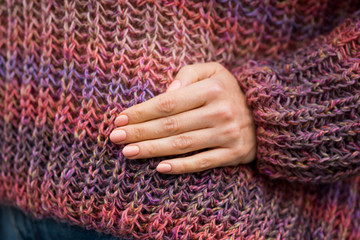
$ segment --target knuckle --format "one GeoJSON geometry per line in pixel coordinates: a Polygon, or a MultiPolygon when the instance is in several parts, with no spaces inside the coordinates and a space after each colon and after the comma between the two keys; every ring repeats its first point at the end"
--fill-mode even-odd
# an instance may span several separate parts
{"type": "Polygon", "coordinates": [[[226,105],[219,107],[216,112],[217,117],[221,119],[226,121],[230,121],[234,119],[235,113],[234,109],[230,106],[229,105],[226,105]]]}
{"type": "Polygon", "coordinates": [[[234,146],[232,147],[230,151],[231,157],[233,160],[234,158],[237,163],[246,163],[250,162],[255,158],[256,154],[256,144],[255,144],[250,141],[250,144],[249,142],[245,142],[243,138],[243,140],[239,142],[241,143],[234,146]]]}
{"type": "Polygon", "coordinates": [[[158,109],[157,110],[162,113],[168,114],[172,113],[175,109],[175,101],[174,97],[170,96],[160,96],[158,102],[158,106],[157,104],[158,109]]]}
{"type": "Polygon", "coordinates": [[[141,117],[141,112],[135,108],[134,110],[133,108],[130,115],[133,121],[138,122],[141,117]]]}
{"type": "Polygon", "coordinates": [[[179,127],[177,119],[173,117],[167,117],[169,118],[165,118],[163,125],[164,131],[169,134],[173,134],[177,132],[178,132],[179,127]]]}
{"type": "Polygon", "coordinates": [[[212,167],[212,163],[210,159],[206,158],[202,158],[198,160],[198,167],[200,170],[204,170],[208,169],[212,167]]]}
{"type": "Polygon", "coordinates": [[[247,154],[245,153],[247,152],[244,148],[240,147],[235,147],[237,148],[233,148],[232,153],[234,159],[243,159],[245,158],[247,154]]]}
{"type": "Polygon", "coordinates": [[[226,134],[228,138],[234,139],[238,139],[241,135],[242,130],[240,126],[239,125],[234,123],[235,124],[229,124],[231,125],[227,126],[226,130],[226,134]]]}
{"type": "Polygon", "coordinates": [[[239,148],[234,149],[234,153],[233,153],[235,158],[236,158],[238,163],[240,163],[245,164],[250,162],[255,158],[256,154],[256,153],[253,148],[247,146],[243,146],[245,147],[239,148]]]}
{"type": "Polygon", "coordinates": [[[210,82],[210,87],[208,89],[208,93],[212,96],[218,96],[222,95],[226,92],[226,88],[224,83],[221,81],[215,78],[212,78],[210,82]]]}
{"type": "Polygon", "coordinates": [[[147,156],[151,157],[153,156],[157,156],[157,155],[159,151],[158,152],[158,147],[154,144],[150,144],[150,143],[145,147],[147,154],[147,156]]]}
{"type": "Polygon", "coordinates": [[[143,139],[144,135],[144,131],[143,129],[139,127],[135,127],[133,130],[133,135],[136,140],[138,140],[143,139]]]}
{"type": "Polygon", "coordinates": [[[187,149],[191,148],[193,144],[193,141],[191,137],[183,135],[179,135],[181,136],[176,136],[173,141],[173,147],[176,149],[181,149],[179,150],[187,149]]]}

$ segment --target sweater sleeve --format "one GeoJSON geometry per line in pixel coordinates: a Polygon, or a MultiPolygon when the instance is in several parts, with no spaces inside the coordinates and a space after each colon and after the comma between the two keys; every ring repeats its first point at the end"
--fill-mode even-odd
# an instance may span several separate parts
{"type": "Polygon", "coordinates": [[[256,165],[260,172],[274,178],[282,178],[291,181],[322,183],[331,182],[360,173],[360,27],[360,13],[348,19],[326,36],[321,36],[306,47],[298,50],[289,56],[278,61],[258,62],[254,61],[250,62],[246,66],[238,67],[234,72],[247,98],[247,103],[252,110],[257,131],[257,154],[256,165]]]}

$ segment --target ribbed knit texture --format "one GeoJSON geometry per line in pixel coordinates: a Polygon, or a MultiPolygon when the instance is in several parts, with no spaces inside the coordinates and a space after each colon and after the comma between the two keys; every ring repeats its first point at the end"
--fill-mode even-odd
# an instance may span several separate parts
{"type": "Polygon", "coordinates": [[[119,236],[137,239],[360,239],[360,79],[360,25],[358,1],[211,1],[90,1],[86,0],[62,1],[17,1],[3,0],[0,4],[0,201],[20,208],[38,217],[48,217],[119,236]],[[184,65],[210,61],[220,62],[236,76],[253,112],[257,131],[257,159],[252,164],[213,169],[197,173],[174,175],[159,174],[155,169],[162,158],[127,160],[121,153],[122,147],[109,142],[109,134],[114,128],[114,118],[124,109],[153,97],[165,91],[179,69],[184,65]]]}

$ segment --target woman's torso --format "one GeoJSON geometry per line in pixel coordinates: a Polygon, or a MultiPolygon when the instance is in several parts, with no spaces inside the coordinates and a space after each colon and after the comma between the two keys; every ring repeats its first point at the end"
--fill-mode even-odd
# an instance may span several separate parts
{"type": "Polygon", "coordinates": [[[293,239],[354,236],[359,233],[359,221],[350,221],[358,216],[358,177],[325,186],[308,186],[280,181],[269,181],[265,176],[259,175],[253,165],[213,169],[198,173],[170,176],[157,173],[155,168],[160,158],[135,161],[126,160],[121,154],[121,147],[113,145],[108,139],[116,115],[123,109],[162,93],[181,66],[197,62],[218,61],[225,65],[229,70],[252,59],[277,60],[317,35],[330,30],[351,8],[351,3],[335,3],[331,1],[278,2],[214,1],[64,1],[10,1],[0,3],[0,124],[1,128],[0,199],[38,216],[48,216],[108,233],[139,238],[201,238],[260,237],[293,239]]]}

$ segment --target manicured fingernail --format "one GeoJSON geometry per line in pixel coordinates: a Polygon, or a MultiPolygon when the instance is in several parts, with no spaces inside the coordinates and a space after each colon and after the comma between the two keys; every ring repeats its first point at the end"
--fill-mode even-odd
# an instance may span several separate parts
{"type": "Polygon", "coordinates": [[[137,146],[127,146],[123,149],[122,153],[125,155],[123,156],[130,157],[137,155],[139,152],[139,147],[137,146]]]}
{"type": "Polygon", "coordinates": [[[179,88],[181,84],[179,80],[176,80],[172,82],[168,88],[167,91],[171,91],[175,90],[179,88]]]}
{"type": "Polygon", "coordinates": [[[115,120],[115,125],[118,126],[122,126],[128,124],[128,117],[125,115],[119,115],[115,120]]]}
{"type": "Polygon", "coordinates": [[[156,169],[158,170],[156,171],[163,172],[167,172],[171,171],[171,166],[170,164],[162,163],[158,165],[156,169]]]}
{"type": "Polygon", "coordinates": [[[119,142],[125,140],[126,136],[126,132],[123,130],[115,130],[111,132],[110,136],[110,140],[113,142],[119,142]]]}

